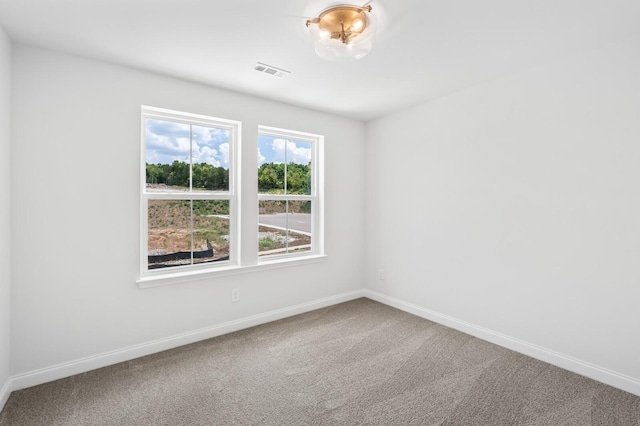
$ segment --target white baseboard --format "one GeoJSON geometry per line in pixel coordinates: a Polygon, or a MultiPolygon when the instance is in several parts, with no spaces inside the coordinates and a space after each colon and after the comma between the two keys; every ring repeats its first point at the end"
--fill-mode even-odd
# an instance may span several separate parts
{"type": "Polygon", "coordinates": [[[0,395],[8,394],[13,391],[63,378],[152,354],[184,345],[215,337],[284,318],[359,298],[364,297],[364,289],[350,292],[305,303],[216,325],[177,335],[92,356],[17,375],[11,377],[0,395]]]}
{"type": "Polygon", "coordinates": [[[640,397],[640,380],[572,357],[516,338],[473,324],[391,297],[369,290],[364,290],[364,296],[371,299],[409,313],[463,332],[470,335],[512,350],[570,371],[590,378],[636,395],[640,397]]]}
{"type": "Polygon", "coordinates": [[[12,382],[11,378],[8,378],[0,390],[0,412],[2,411],[9,397],[12,390],[12,382]]]}
{"type": "Polygon", "coordinates": [[[262,324],[359,298],[366,297],[417,316],[430,320],[515,351],[640,396],[640,380],[589,363],[464,321],[373,291],[363,289],[260,314],[137,345],[13,376],[6,381],[0,390],[0,412],[6,403],[11,392],[17,390],[74,375],[192,343],[226,334],[262,324]]]}

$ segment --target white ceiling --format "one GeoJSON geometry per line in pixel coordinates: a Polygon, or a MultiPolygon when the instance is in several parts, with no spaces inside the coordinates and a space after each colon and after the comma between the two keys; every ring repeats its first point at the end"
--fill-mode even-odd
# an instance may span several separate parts
{"type": "Polygon", "coordinates": [[[640,22],[640,0],[372,0],[371,5],[379,23],[373,49],[367,57],[353,63],[330,63],[316,56],[305,26],[306,19],[337,3],[325,0],[0,0],[0,23],[13,40],[161,73],[362,120],[367,120],[474,85],[623,38],[638,30],[640,22]],[[292,71],[286,78],[276,78],[253,70],[257,61],[292,71]]]}

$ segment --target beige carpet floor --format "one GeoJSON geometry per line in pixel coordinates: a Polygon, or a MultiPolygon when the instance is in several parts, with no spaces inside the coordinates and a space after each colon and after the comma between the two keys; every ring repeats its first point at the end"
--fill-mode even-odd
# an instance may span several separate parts
{"type": "Polygon", "coordinates": [[[640,398],[622,391],[367,299],[353,301],[193,344],[12,393],[0,417],[1,425],[358,425],[640,425],[640,398]]]}

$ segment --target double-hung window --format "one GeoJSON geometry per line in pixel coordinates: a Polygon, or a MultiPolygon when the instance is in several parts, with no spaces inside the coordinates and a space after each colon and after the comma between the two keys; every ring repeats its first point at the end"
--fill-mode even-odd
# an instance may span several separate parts
{"type": "Polygon", "coordinates": [[[141,203],[142,219],[141,276],[151,276],[168,272],[191,270],[238,264],[238,231],[239,193],[237,172],[240,126],[239,122],[148,107],[142,107],[142,192],[141,203]]]}
{"type": "Polygon", "coordinates": [[[321,176],[322,136],[315,135],[261,126],[259,129],[258,146],[258,254],[261,261],[271,259],[323,253],[321,193],[322,194],[321,176]]]}
{"type": "Polygon", "coordinates": [[[323,218],[323,136],[262,126],[258,128],[258,168],[246,168],[241,174],[241,122],[150,107],[142,107],[141,194],[141,208],[140,286],[147,287],[234,273],[243,270],[256,270],[280,267],[288,263],[315,262],[324,257],[323,218]],[[249,208],[256,216],[245,210],[242,214],[240,205],[241,179],[249,194],[257,192],[256,204],[250,203],[249,208]],[[241,233],[249,243],[255,240],[256,245],[241,247],[241,233]],[[241,217],[249,218],[243,223],[239,221],[241,217]]]}

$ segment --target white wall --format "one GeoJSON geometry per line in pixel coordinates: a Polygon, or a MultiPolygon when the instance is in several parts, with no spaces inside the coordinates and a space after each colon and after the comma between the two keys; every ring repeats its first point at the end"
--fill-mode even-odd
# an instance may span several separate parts
{"type": "MultiPolygon", "coordinates": [[[[640,382],[640,351],[636,337],[640,324],[639,295],[640,214],[639,164],[640,57],[635,40],[627,44],[613,45],[471,89],[367,124],[366,145],[362,123],[165,77],[24,46],[13,46],[11,178],[12,251],[11,373],[14,378],[89,357],[360,289],[364,265],[367,285],[372,291],[572,357],[640,382]],[[255,134],[258,123],[326,135],[326,219],[328,260],[324,263],[142,290],[134,284],[138,271],[139,220],[138,215],[139,107],[144,104],[243,121],[245,153],[255,152],[255,134]],[[230,304],[230,288],[241,287],[242,302],[230,304]],[[385,280],[377,280],[378,268],[385,268],[385,280]],[[366,213],[364,205],[366,159],[366,213]]],[[[0,66],[9,67],[9,41],[0,44],[0,66]]],[[[0,134],[3,166],[8,164],[8,136],[0,134]]],[[[5,207],[0,225],[3,235],[10,231],[5,207]]],[[[8,121],[9,110],[0,103],[0,121],[8,121]]],[[[2,302],[7,304],[9,287],[2,282],[2,302]]],[[[244,192],[245,208],[255,194],[244,192]]],[[[0,186],[2,198],[9,198],[10,190],[0,186]]],[[[8,82],[2,72],[0,91],[8,82]]],[[[246,166],[256,163],[249,155],[246,166]]]]}
{"type": "MultiPolygon", "coordinates": [[[[245,318],[354,291],[362,288],[364,212],[364,123],[358,122],[179,80],[15,44],[13,60],[13,245],[12,374],[17,376],[37,370],[245,318]],[[243,121],[244,166],[257,168],[257,125],[265,125],[325,135],[326,181],[326,262],[141,290],[135,283],[139,269],[139,194],[140,108],[141,104],[243,121]],[[239,286],[242,300],[231,305],[230,290],[239,286]]],[[[243,193],[243,207],[257,209],[255,190],[243,193]]]]}
{"type": "Polygon", "coordinates": [[[10,292],[11,270],[11,254],[10,239],[11,233],[10,210],[11,195],[10,190],[10,170],[11,166],[10,155],[11,151],[10,142],[11,135],[10,130],[10,105],[11,57],[11,42],[1,26],[0,28],[0,197],[1,201],[0,206],[0,411],[4,405],[4,401],[8,396],[7,387],[10,369],[10,292]]]}
{"type": "Polygon", "coordinates": [[[480,86],[370,122],[367,126],[367,227],[367,287],[380,294],[472,326],[518,339],[521,348],[531,344],[548,350],[555,362],[566,356],[615,377],[628,384],[627,388],[640,394],[640,308],[640,78],[640,39],[610,45],[480,86]],[[385,280],[377,279],[378,268],[386,269],[385,280]]]}

